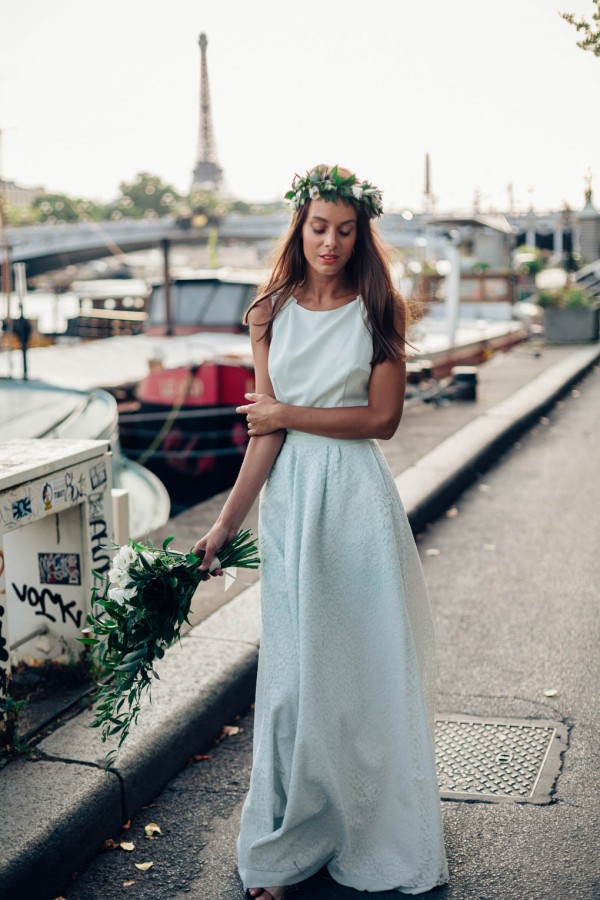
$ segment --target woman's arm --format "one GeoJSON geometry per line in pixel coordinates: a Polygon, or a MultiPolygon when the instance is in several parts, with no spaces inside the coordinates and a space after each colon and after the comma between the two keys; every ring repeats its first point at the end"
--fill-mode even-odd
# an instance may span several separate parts
{"type": "MultiPolygon", "coordinates": [[[[218,518],[212,528],[195,545],[193,549],[195,553],[203,552],[202,570],[207,570],[214,556],[223,545],[234,537],[257,497],[273,465],[285,438],[285,432],[270,428],[268,434],[251,436],[239,474],[218,518]]],[[[257,390],[261,395],[273,400],[274,392],[268,373],[268,345],[266,340],[261,340],[267,315],[262,302],[252,309],[249,315],[250,335],[252,344],[257,390]]]]}
{"type": "MultiPolygon", "coordinates": [[[[238,407],[238,411],[248,414],[249,435],[265,435],[277,429],[292,429],[333,438],[358,439],[371,438],[390,439],[396,431],[402,416],[406,381],[406,365],[403,359],[383,361],[373,367],[369,383],[368,402],[366,406],[323,408],[303,407],[280,403],[268,395],[258,392],[246,395],[253,403],[238,407]]],[[[404,320],[400,311],[397,326],[400,334],[404,336],[404,320]]]]}

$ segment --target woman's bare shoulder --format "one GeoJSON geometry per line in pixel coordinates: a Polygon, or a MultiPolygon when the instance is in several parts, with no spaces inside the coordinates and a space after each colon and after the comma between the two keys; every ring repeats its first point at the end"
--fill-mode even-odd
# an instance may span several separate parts
{"type": "Polygon", "coordinates": [[[265,325],[271,316],[272,310],[272,302],[270,297],[265,297],[254,303],[248,312],[247,317],[250,325],[265,325]]]}

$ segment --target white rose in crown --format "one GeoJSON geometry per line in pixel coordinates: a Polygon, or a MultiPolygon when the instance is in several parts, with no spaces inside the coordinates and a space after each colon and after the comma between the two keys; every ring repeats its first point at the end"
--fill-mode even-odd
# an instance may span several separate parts
{"type": "Polygon", "coordinates": [[[363,194],[363,189],[359,186],[355,185],[353,186],[352,187],[352,193],[355,199],[359,200],[362,198],[363,194]]]}
{"type": "Polygon", "coordinates": [[[318,187],[316,186],[312,186],[309,191],[310,198],[314,200],[314,199],[318,199],[320,196],[320,192],[318,187]]]}

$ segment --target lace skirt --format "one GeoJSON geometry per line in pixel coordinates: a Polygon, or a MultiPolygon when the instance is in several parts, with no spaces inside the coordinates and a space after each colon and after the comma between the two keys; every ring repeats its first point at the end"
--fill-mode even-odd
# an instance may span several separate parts
{"type": "Polygon", "coordinates": [[[325,866],[339,884],[367,891],[395,890],[409,894],[421,893],[448,881],[433,744],[433,705],[435,658],[433,627],[422,569],[408,521],[383,454],[375,441],[339,441],[290,431],[263,490],[260,503],[261,588],[263,620],[256,695],[254,754],[249,792],[244,803],[237,848],[239,869],[244,887],[296,884],[325,866]]]}

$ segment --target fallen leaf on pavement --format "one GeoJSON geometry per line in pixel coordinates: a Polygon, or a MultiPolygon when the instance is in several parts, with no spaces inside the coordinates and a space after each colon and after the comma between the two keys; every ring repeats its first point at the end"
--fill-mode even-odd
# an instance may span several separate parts
{"type": "Polygon", "coordinates": [[[131,826],[131,820],[128,820],[127,822],[122,825],[122,830],[129,830],[131,826]]]}
{"type": "Polygon", "coordinates": [[[132,842],[122,842],[124,841],[120,842],[120,846],[122,850],[129,852],[133,851],[135,848],[135,844],[132,842]]]}
{"type": "Polygon", "coordinates": [[[490,491],[490,487],[488,484],[482,483],[478,485],[478,489],[483,492],[488,492],[490,491]]]}
{"type": "Polygon", "coordinates": [[[138,863],[134,864],[137,869],[144,872],[149,870],[153,866],[153,862],[151,860],[150,862],[138,863]]]}
{"type": "Polygon", "coordinates": [[[429,548],[425,550],[425,555],[428,556],[436,556],[440,555],[440,550],[436,548],[429,548]]]}
{"type": "Polygon", "coordinates": [[[457,516],[459,512],[458,508],[454,507],[452,507],[446,511],[446,516],[450,518],[456,517],[457,516]]]}
{"type": "Polygon", "coordinates": [[[548,417],[542,416],[539,420],[539,424],[545,426],[546,426],[550,423],[550,419],[548,417]]]}
{"type": "Polygon", "coordinates": [[[192,762],[196,762],[209,759],[213,759],[215,755],[209,754],[195,754],[191,759],[192,762]]]}
{"type": "Polygon", "coordinates": [[[557,695],[559,690],[555,689],[548,689],[544,691],[544,695],[547,697],[553,697],[557,695]]]}
{"type": "Polygon", "coordinates": [[[239,726],[231,726],[227,725],[223,727],[223,734],[226,736],[231,736],[239,733],[241,729],[239,726]]]}
{"type": "Polygon", "coordinates": [[[128,881],[124,881],[122,884],[123,887],[129,887],[134,885],[135,884],[135,880],[126,880],[128,881]]]}
{"type": "Polygon", "coordinates": [[[159,826],[155,823],[151,822],[144,827],[145,833],[147,837],[151,837],[154,835],[162,835],[162,832],[159,826]]]}
{"type": "Polygon", "coordinates": [[[103,843],[101,847],[102,850],[111,850],[118,849],[119,845],[117,842],[112,839],[106,839],[103,843]]]}

